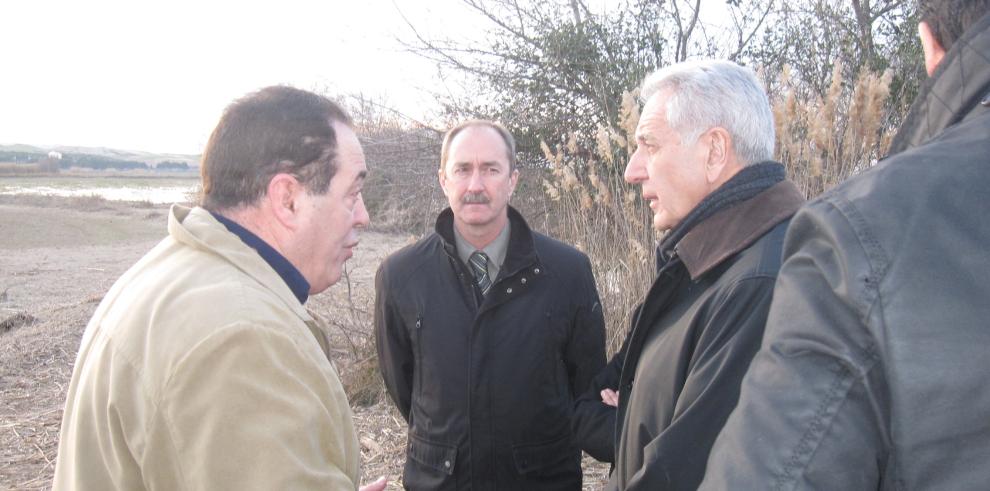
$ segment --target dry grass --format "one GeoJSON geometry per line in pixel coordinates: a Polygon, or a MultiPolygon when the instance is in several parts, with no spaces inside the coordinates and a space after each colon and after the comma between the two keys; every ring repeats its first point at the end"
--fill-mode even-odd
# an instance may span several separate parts
{"type": "Polygon", "coordinates": [[[572,134],[566,143],[553,149],[544,143],[543,150],[551,170],[543,185],[548,200],[547,227],[551,235],[580,249],[590,257],[605,313],[609,353],[614,353],[620,346],[628,328],[630,315],[635,305],[640,302],[653,277],[654,244],[657,237],[652,228],[650,215],[637,190],[622,181],[623,169],[635,147],[633,137],[639,117],[639,108],[635,93],[626,93],[623,98],[619,126],[612,128],[600,128],[594,141],[588,144],[572,134]]]}
{"type": "Polygon", "coordinates": [[[49,488],[54,470],[59,430],[66,389],[80,336],[88,317],[88,311],[94,308],[99,297],[65,305],[54,306],[37,313],[39,321],[19,327],[0,335],[0,432],[0,487],[7,486],[11,489],[28,490],[49,488]]]}
{"type": "MultiPolygon", "coordinates": [[[[553,148],[544,143],[543,148],[550,170],[543,182],[547,205],[546,229],[554,236],[579,248],[590,257],[605,311],[610,354],[619,348],[628,328],[630,314],[653,280],[655,246],[658,236],[652,231],[649,211],[639,196],[638,190],[623,181],[621,172],[635,148],[633,136],[640,116],[636,93],[626,93],[623,98],[618,121],[614,127],[599,129],[592,142],[571,134],[566,142],[553,148]]],[[[887,122],[890,118],[888,103],[890,75],[865,72],[851,84],[843,80],[841,64],[836,64],[829,93],[821,98],[792,85],[787,69],[780,76],[782,89],[772,100],[778,140],[776,158],[786,165],[790,177],[808,197],[813,197],[876,163],[889,146],[893,133],[887,122]]]]}
{"type": "Polygon", "coordinates": [[[849,82],[843,79],[841,61],[834,66],[830,88],[823,98],[794,85],[787,67],[780,75],[779,86],[783,88],[773,102],[777,136],[777,158],[787,165],[789,176],[808,197],[814,197],[856,173],[871,167],[885,154],[894,134],[893,128],[885,124],[890,118],[888,104],[891,76],[889,72],[877,74],[865,70],[855,81],[849,82]]]}
{"type": "Polygon", "coordinates": [[[42,166],[36,163],[18,163],[0,162],[0,175],[7,176],[38,175],[38,174],[47,173],[47,171],[42,169],[42,166]]]}
{"type": "Polygon", "coordinates": [[[108,200],[99,195],[77,196],[62,196],[19,194],[17,195],[0,195],[0,205],[13,205],[43,208],[59,208],[87,212],[102,212],[114,210],[121,210],[137,208],[144,209],[160,208],[165,205],[156,204],[149,201],[124,201],[108,200]]]}

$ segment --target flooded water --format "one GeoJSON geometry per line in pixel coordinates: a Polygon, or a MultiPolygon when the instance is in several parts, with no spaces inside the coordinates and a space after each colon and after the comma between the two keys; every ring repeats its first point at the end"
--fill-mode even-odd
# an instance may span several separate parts
{"type": "Polygon", "coordinates": [[[199,177],[193,173],[187,176],[175,177],[139,176],[49,176],[8,178],[0,177],[0,195],[15,195],[22,194],[72,197],[98,196],[108,200],[119,201],[145,201],[156,204],[189,202],[193,200],[199,185],[199,177]]]}

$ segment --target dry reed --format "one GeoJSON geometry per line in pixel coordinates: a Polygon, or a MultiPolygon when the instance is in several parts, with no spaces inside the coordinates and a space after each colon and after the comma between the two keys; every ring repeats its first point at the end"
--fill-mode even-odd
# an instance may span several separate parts
{"type": "MultiPolygon", "coordinates": [[[[599,128],[592,141],[569,134],[565,143],[552,147],[545,142],[541,145],[549,171],[542,182],[547,205],[546,229],[557,238],[574,245],[590,256],[606,316],[609,353],[618,349],[628,329],[629,317],[635,305],[640,302],[653,278],[656,235],[651,227],[651,215],[635,188],[622,181],[623,168],[635,149],[634,133],[640,114],[636,92],[628,92],[623,96],[618,123],[613,127],[599,128]]],[[[891,76],[889,72],[878,74],[865,71],[851,84],[843,80],[841,63],[836,63],[828,92],[822,97],[804,92],[793,84],[787,67],[780,75],[780,91],[772,100],[777,136],[776,158],[786,165],[789,176],[807,196],[812,197],[841,182],[849,176],[872,166],[886,151],[892,135],[886,114],[891,76]]]]}

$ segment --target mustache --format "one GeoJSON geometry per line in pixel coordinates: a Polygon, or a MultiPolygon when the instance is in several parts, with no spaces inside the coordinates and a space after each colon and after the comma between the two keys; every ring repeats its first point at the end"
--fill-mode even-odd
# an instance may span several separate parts
{"type": "Polygon", "coordinates": [[[460,200],[464,204],[486,204],[490,202],[490,199],[483,193],[465,193],[460,200]]]}

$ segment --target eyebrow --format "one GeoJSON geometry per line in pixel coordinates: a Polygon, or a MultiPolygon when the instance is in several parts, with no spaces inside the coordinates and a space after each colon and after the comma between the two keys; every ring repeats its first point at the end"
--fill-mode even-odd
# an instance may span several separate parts
{"type": "MultiPolygon", "coordinates": [[[[481,166],[498,166],[502,163],[498,161],[482,161],[481,166]]],[[[454,162],[453,165],[455,167],[472,166],[472,162],[468,161],[462,161],[460,162],[454,162]]]]}
{"type": "Polygon", "coordinates": [[[358,175],[353,180],[350,187],[353,188],[362,185],[366,178],[368,173],[365,169],[364,171],[360,171],[358,175]]]}

